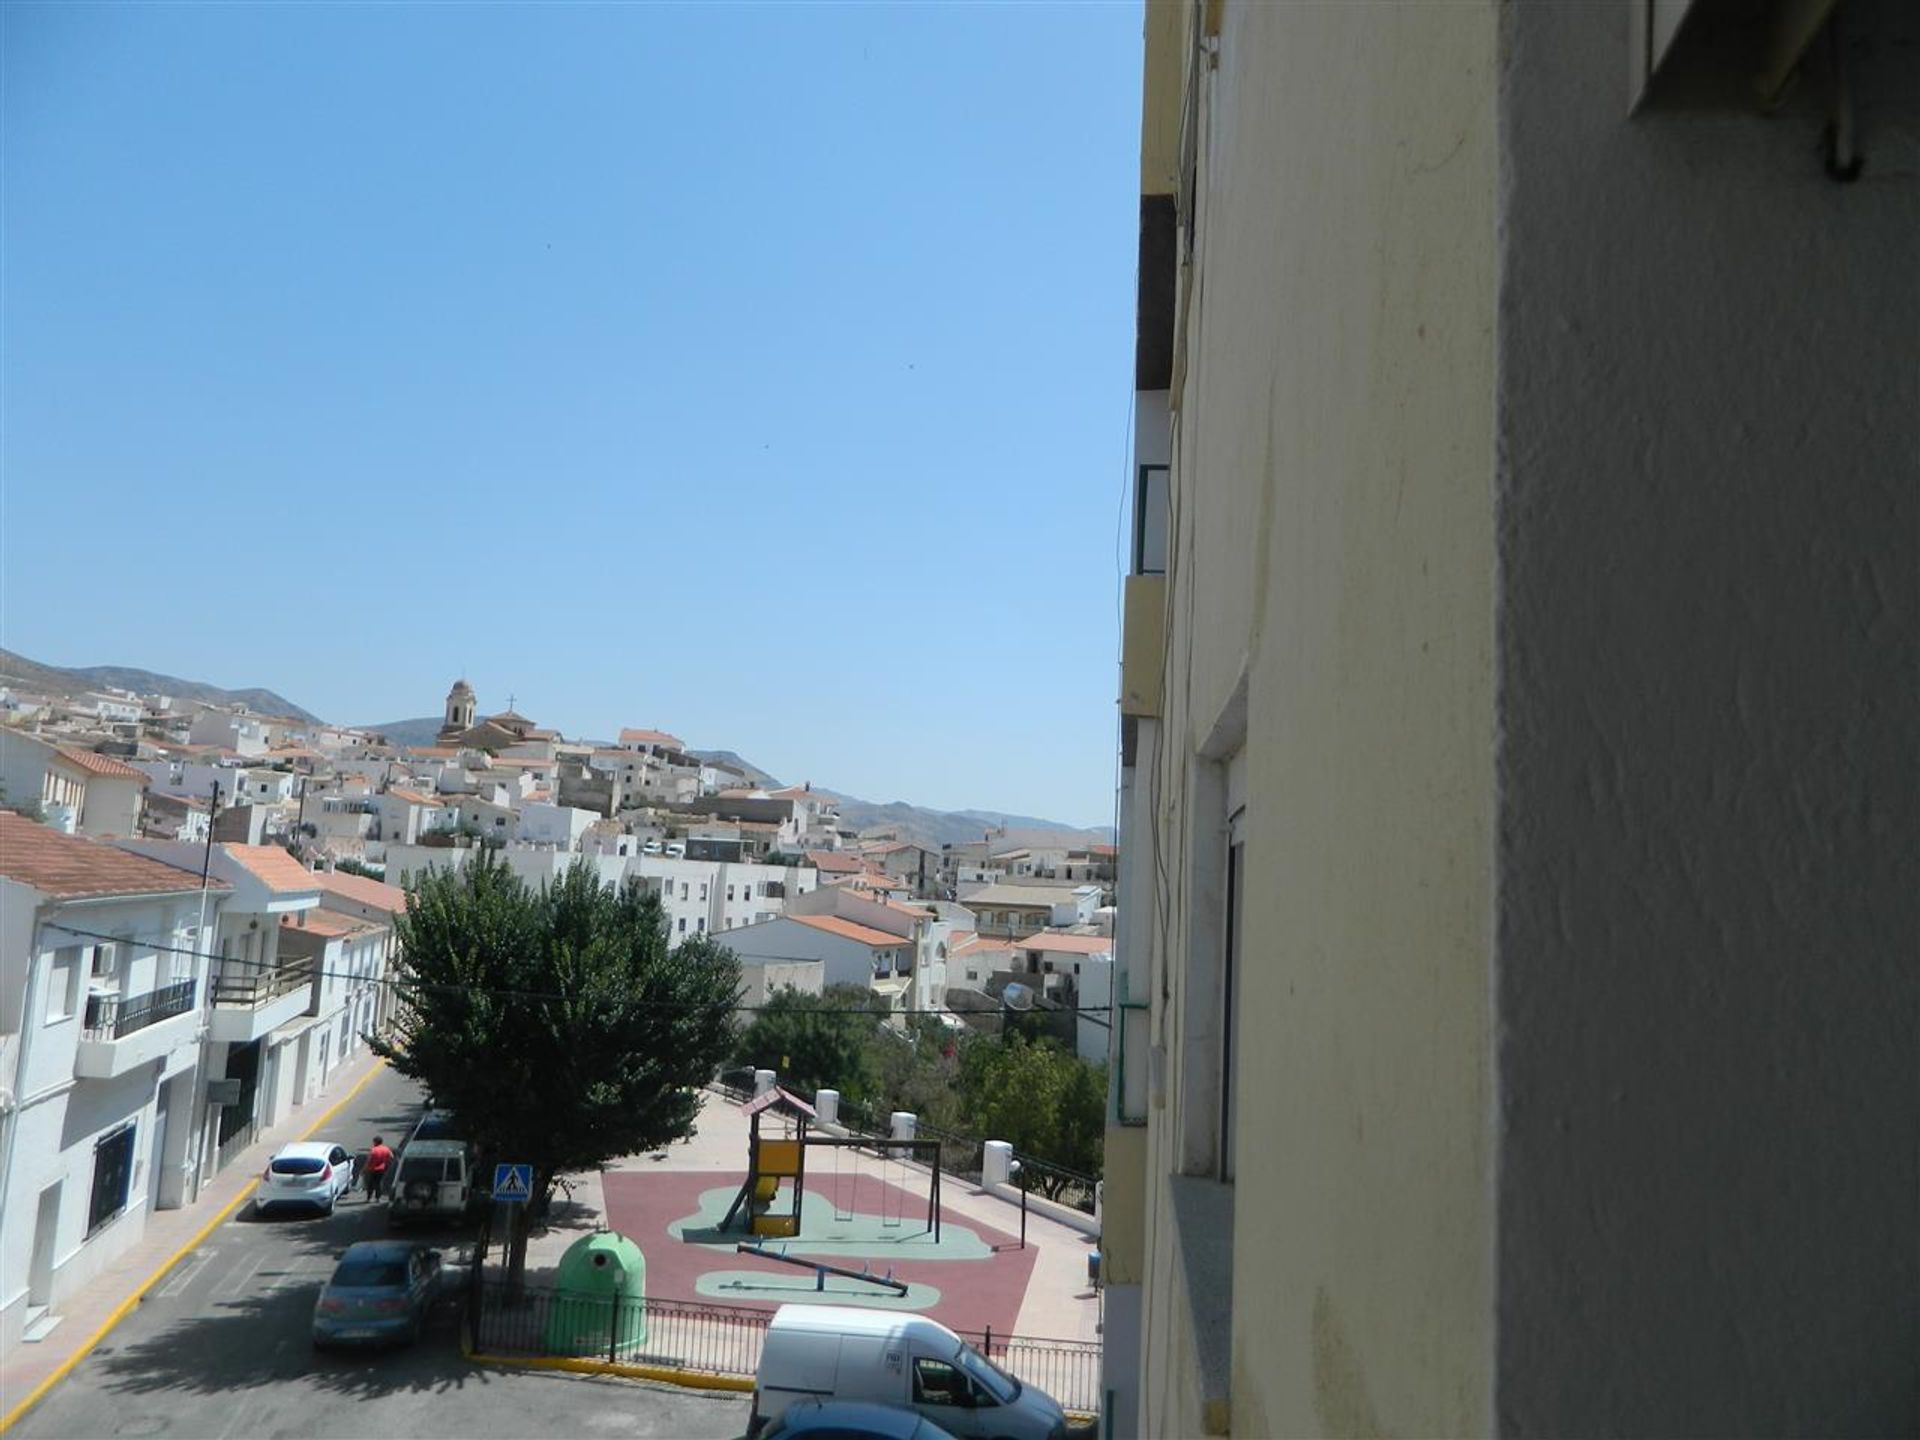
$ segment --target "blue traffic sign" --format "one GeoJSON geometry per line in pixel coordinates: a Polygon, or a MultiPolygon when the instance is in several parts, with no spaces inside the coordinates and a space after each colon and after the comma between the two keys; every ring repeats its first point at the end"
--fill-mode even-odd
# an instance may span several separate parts
{"type": "Polygon", "coordinates": [[[525,1203],[531,1200],[532,1168],[530,1164],[514,1164],[502,1163],[496,1165],[493,1186],[493,1198],[496,1202],[525,1203]]]}

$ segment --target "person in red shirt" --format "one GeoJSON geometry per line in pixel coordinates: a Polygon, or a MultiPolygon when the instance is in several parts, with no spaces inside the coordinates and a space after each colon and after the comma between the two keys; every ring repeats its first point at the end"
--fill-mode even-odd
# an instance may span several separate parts
{"type": "Polygon", "coordinates": [[[393,1153],[380,1136],[375,1136],[367,1158],[365,1173],[366,1190],[369,1203],[379,1200],[384,1188],[393,1159],[393,1153]]]}

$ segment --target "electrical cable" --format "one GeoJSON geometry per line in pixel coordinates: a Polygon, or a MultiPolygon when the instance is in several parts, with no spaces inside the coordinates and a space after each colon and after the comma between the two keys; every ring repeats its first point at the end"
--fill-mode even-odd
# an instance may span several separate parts
{"type": "MultiPolygon", "coordinates": [[[[421,991],[453,991],[508,999],[572,1002],[582,997],[574,994],[396,978],[364,976],[351,972],[315,966],[308,975],[421,991]]],[[[231,956],[150,942],[130,940],[127,936],[86,930],[50,921],[43,927],[79,937],[131,946],[137,949],[194,957],[228,965],[238,965],[264,972],[267,968],[257,961],[241,961],[231,956]]],[[[840,1007],[817,1007],[787,1013],[813,1015],[863,1015],[881,1019],[890,1017],[953,1016],[964,1018],[970,1014],[997,1014],[997,1011],[960,1011],[942,1007],[880,1011],[865,1007],[848,1006],[840,1007]]],[[[635,1000],[629,1003],[651,1008],[712,1009],[699,1001],[635,1000]]],[[[736,1003],[725,1007],[733,1013],[754,1014],[769,1012],[779,1008],[767,1003],[748,1005],[736,1003]]],[[[1078,1014],[1105,1013],[1115,1008],[1110,1005],[1079,1007],[1078,1014]]]]}

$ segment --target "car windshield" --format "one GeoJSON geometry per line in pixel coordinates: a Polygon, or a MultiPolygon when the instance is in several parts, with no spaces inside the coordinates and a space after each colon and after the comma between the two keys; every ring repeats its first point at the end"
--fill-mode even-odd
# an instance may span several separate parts
{"type": "Polygon", "coordinates": [[[1019,1382],[963,1342],[957,1351],[955,1363],[996,1400],[1003,1404],[1010,1403],[1020,1392],[1019,1382]]]}
{"type": "Polygon", "coordinates": [[[317,1173],[323,1169],[326,1163],[323,1158],[310,1156],[286,1156],[273,1159],[270,1167],[274,1173],[285,1175],[308,1175],[317,1173]]]}
{"type": "Polygon", "coordinates": [[[336,1270],[331,1283],[335,1288],[369,1289],[387,1289],[403,1287],[406,1282],[406,1265],[400,1261],[365,1259],[350,1259],[342,1262],[336,1270]]]}
{"type": "Polygon", "coordinates": [[[446,1176],[448,1163],[445,1158],[436,1156],[410,1159],[403,1162],[400,1177],[402,1183],[424,1181],[437,1182],[446,1176]]]}
{"type": "Polygon", "coordinates": [[[453,1121],[451,1116],[431,1113],[420,1121],[414,1133],[414,1139],[420,1140],[454,1138],[453,1121]]]}

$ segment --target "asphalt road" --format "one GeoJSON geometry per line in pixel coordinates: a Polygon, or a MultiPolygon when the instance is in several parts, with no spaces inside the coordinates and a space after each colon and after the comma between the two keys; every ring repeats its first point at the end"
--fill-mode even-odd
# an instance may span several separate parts
{"type": "MultiPolygon", "coordinates": [[[[445,1247],[448,1290],[418,1345],[406,1350],[340,1355],[313,1352],[309,1329],[314,1299],[341,1251],[354,1240],[386,1236],[383,1207],[343,1200],[332,1217],[255,1218],[250,1203],[215,1231],[10,1432],[23,1440],[56,1437],[346,1437],[350,1440],[405,1440],[409,1437],[627,1436],[730,1437],[743,1433],[749,1408],[746,1396],[707,1393],[619,1380],[473,1366],[459,1355],[457,1294],[466,1256],[455,1235],[412,1237],[445,1247]]],[[[355,1098],[323,1138],[361,1151],[377,1132],[391,1140],[405,1133],[420,1107],[413,1083],[382,1070],[355,1098]]]]}

